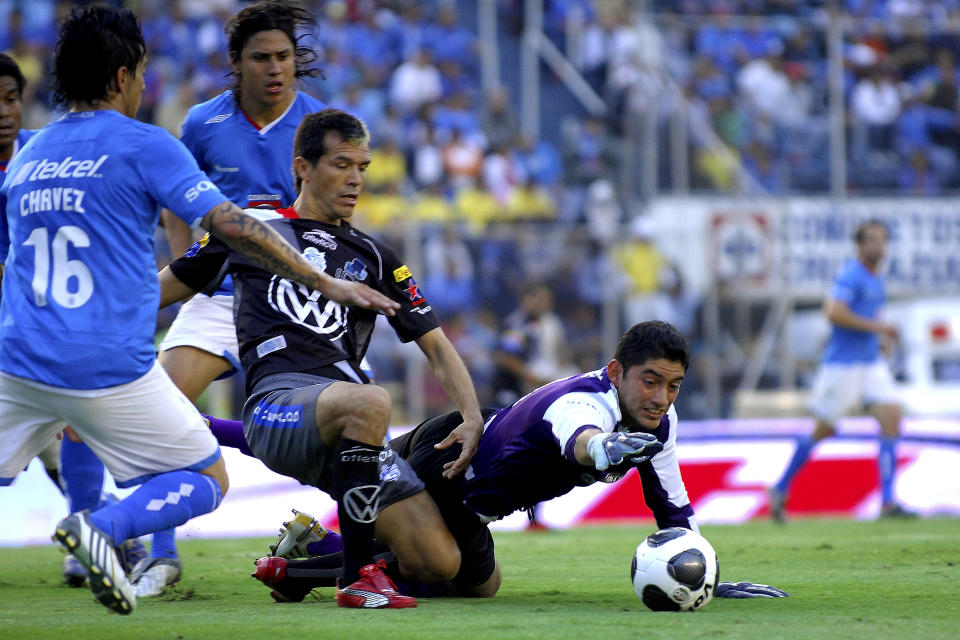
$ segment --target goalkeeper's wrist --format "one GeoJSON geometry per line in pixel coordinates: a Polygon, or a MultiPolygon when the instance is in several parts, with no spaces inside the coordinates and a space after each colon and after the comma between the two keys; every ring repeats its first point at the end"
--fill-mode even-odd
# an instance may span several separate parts
{"type": "Polygon", "coordinates": [[[604,441],[608,434],[601,431],[589,438],[587,445],[587,453],[593,461],[596,469],[600,471],[606,470],[610,465],[610,460],[604,445],[604,441]]]}

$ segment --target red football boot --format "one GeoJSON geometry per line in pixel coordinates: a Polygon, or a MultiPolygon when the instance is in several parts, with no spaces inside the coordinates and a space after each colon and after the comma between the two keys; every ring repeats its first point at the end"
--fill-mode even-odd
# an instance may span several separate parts
{"type": "Polygon", "coordinates": [[[340,607],[359,608],[405,608],[417,606],[417,600],[413,597],[402,595],[396,591],[395,585],[392,581],[384,572],[387,563],[382,559],[376,563],[368,565],[360,569],[360,579],[345,588],[337,590],[337,602],[340,607]]]}
{"type": "Polygon", "coordinates": [[[299,580],[287,578],[286,573],[288,562],[285,558],[271,556],[255,560],[256,570],[251,576],[262,582],[272,589],[271,595],[276,602],[301,602],[310,592],[313,586],[302,584],[298,584],[299,580]]]}

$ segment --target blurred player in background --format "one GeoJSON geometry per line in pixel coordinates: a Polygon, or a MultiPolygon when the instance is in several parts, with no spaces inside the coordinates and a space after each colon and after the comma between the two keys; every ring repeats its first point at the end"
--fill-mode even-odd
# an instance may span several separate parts
{"type": "MultiPolygon", "coordinates": [[[[376,313],[349,310],[319,292],[295,285],[244,260],[222,242],[205,238],[160,273],[163,305],[217,283],[225,270],[233,274],[237,290],[234,315],[249,397],[243,410],[243,429],[250,448],[270,469],[325,491],[336,499],[344,553],[338,601],[339,606],[365,608],[402,608],[416,605],[416,600],[399,595],[373,560],[373,541],[379,504],[387,520],[402,518],[419,524],[416,540],[429,558],[412,559],[406,570],[416,574],[423,565],[427,577],[451,576],[459,562],[456,547],[414,473],[403,473],[384,443],[392,406],[389,394],[368,382],[360,366],[376,321],[376,313]],[[399,507],[396,501],[418,494],[399,507]]],[[[369,135],[363,122],[343,111],[328,109],[304,117],[294,141],[294,167],[299,195],[293,206],[296,215],[267,221],[320,268],[346,281],[366,282],[401,304],[391,323],[401,341],[415,341],[426,356],[435,375],[464,418],[450,427],[441,446],[461,443],[443,471],[449,475],[461,472],[475,449],[483,425],[470,374],[442,329],[412,274],[391,249],[351,226],[349,220],[363,187],[365,171],[370,162],[369,135]]],[[[393,539],[394,545],[413,545],[413,541],[393,539]]]]}
{"type": "Polygon", "coordinates": [[[889,233],[885,224],[878,220],[869,220],[858,227],[854,235],[858,257],[849,259],[842,268],[825,304],[825,312],[832,329],[823,359],[813,384],[809,406],[815,418],[815,428],[811,435],[798,441],[794,454],[780,480],[769,490],[771,514],[776,522],[785,522],[785,506],[790,485],[818,442],[835,434],[837,421],[847,413],[865,407],[880,424],[878,466],[882,497],[881,517],[911,517],[916,515],[903,509],[893,498],[896,469],[896,450],[902,415],[901,403],[890,368],[884,359],[883,350],[898,339],[897,327],[881,319],[881,311],[886,299],[884,282],[880,270],[887,251],[889,233]]]}
{"type": "Polygon", "coordinates": [[[117,542],[178,525],[217,507],[229,483],[219,447],[202,418],[157,364],[153,342],[158,296],[152,240],[160,205],[169,207],[189,225],[199,224],[267,268],[323,292],[331,299],[393,313],[396,304],[365,286],[328,277],[294,251],[278,234],[228,201],[200,170],[184,146],[160,128],[134,121],[145,86],[146,48],[137,20],[130,10],[93,6],[73,9],[62,23],[54,58],[54,97],[70,111],[38,132],[8,165],[9,178],[0,189],[0,262],[5,262],[0,319],[0,484],[5,485],[68,423],[108,467],[120,487],[142,485],[125,499],[97,511],[72,514],[59,523],[53,536],[85,567],[95,599],[116,612],[131,613],[137,600],[115,552],[117,542]]]}
{"type": "MultiPolygon", "coordinates": [[[[577,373],[570,363],[569,351],[563,323],[554,310],[554,295],[552,290],[545,282],[533,281],[525,284],[522,290],[519,309],[507,316],[494,355],[496,367],[494,379],[494,401],[496,406],[506,407],[533,390],[554,380],[577,373]]],[[[529,530],[543,530],[547,528],[539,516],[541,505],[537,504],[528,508],[529,530]]]]}

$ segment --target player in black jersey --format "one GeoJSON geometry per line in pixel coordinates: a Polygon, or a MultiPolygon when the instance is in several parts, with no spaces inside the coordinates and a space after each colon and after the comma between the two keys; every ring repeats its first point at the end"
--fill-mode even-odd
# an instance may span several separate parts
{"type": "MultiPolygon", "coordinates": [[[[322,489],[337,500],[339,521],[344,543],[344,567],[337,599],[341,607],[415,607],[415,599],[398,594],[380,568],[371,564],[374,534],[398,553],[401,574],[422,582],[452,579],[460,567],[460,553],[435,504],[405,461],[383,447],[392,403],[386,390],[368,383],[360,367],[378,314],[328,300],[322,294],[260,269],[217,240],[206,237],[160,273],[161,307],[216,285],[227,272],[233,275],[236,288],[234,310],[241,358],[249,396],[242,413],[245,437],[255,455],[274,471],[322,489]]],[[[364,173],[370,161],[369,135],[363,122],[341,110],[327,109],[305,117],[295,136],[293,166],[300,194],[293,206],[300,218],[265,221],[317,266],[337,278],[364,283],[400,303],[401,309],[388,320],[402,342],[417,341],[437,378],[465,420],[437,448],[461,444],[461,455],[448,463],[443,473],[449,477],[463,472],[476,449],[482,429],[480,409],[469,372],[444,333],[411,272],[389,247],[353,227],[348,222],[363,186],[364,173]]]]}

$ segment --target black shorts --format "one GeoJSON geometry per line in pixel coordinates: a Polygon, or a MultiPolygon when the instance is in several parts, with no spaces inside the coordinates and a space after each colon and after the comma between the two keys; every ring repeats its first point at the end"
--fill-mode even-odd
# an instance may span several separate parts
{"type": "MultiPolygon", "coordinates": [[[[271,470],[322,490],[337,499],[332,478],[334,451],[322,442],[315,421],[317,399],[328,386],[338,380],[306,374],[294,373],[269,375],[258,382],[244,406],[242,416],[245,435],[252,452],[271,470]]],[[[410,466],[387,448],[381,456],[380,473],[382,483],[379,510],[423,490],[424,486],[410,466]]]]}
{"type": "MultiPolygon", "coordinates": [[[[403,458],[407,460],[422,481],[438,506],[444,520],[459,546],[462,558],[461,569],[453,581],[459,586],[470,587],[485,583],[492,575],[496,566],[493,538],[489,530],[476,513],[463,504],[466,493],[464,474],[448,480],[442,476],[444,464],[457,459],[462,448],[458,443],[444,450],[435,449],[434,444],[439,443],[463,421],[458,411],[424,421],[411,431],[390,441],[390,446],[403,458]]],[[[484,419],[492,412],[484,411],[484,419]]]]}

